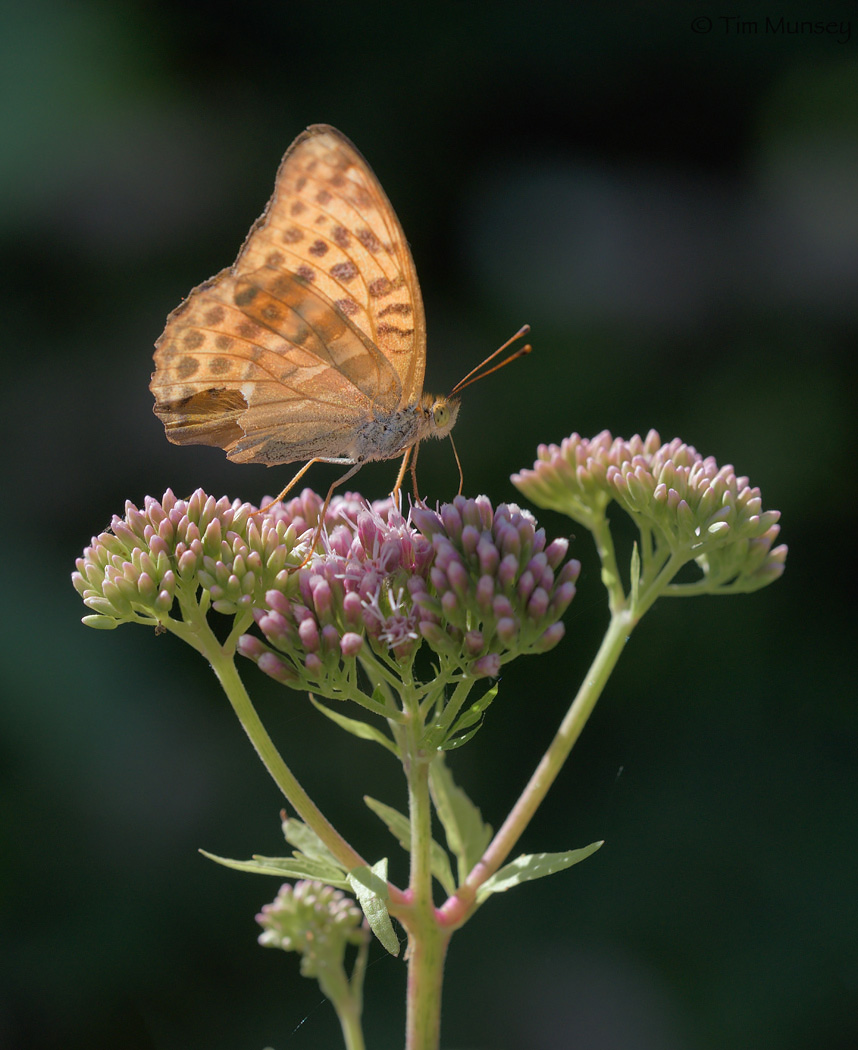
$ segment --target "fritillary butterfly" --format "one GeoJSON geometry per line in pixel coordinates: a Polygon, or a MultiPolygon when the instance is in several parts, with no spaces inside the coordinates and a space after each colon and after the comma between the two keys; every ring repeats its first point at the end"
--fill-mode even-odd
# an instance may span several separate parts
{"type": "MultiPolygon", "coordinates": [[[[404,455],[395,489],[400,486],[410,454],[424,438],[448,436],[457,418],[459,400],[423,394],[426,346],[425,316],[414,264],[397,216],[369,165],[345,136],[328,125],[313,125],[295,140],[281,162],[272,199],[251,229],[234,264],[194,289],[169,318],[156,347],[151,387],[157,414],[171,443],[218,445],[233,462],[275,464],[309,460],[281,496],[317,461],[348,464],[352,467],[331,489],[349,478],[366,462],[404,455]]],[[[452,392],[478,377],[471,373],[452,392]]]]}

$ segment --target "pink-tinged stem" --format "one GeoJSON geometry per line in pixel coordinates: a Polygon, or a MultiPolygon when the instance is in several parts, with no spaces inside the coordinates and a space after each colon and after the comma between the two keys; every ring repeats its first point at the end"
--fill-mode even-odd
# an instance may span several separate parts
{"type": "Polygon", "coordinates": [[[503,864],[551,787],[579,736],[622,652],[624,645],[638,619],[628,610],[622,610],[614,615],[598,652],[585,679],[551,743],[516,803],[480,860],[473,868],[462,886],[439,910],[441,921],[450,930],[462,924],[472,912],[477,891],[503,864]]]}

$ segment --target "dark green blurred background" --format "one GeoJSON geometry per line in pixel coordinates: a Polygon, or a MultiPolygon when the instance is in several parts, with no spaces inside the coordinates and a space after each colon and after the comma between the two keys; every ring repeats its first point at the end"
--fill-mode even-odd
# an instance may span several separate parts
{"type": "MultiPolygon", "coordinates": [[[[635,634],[567,769],[522,843],[524,851],[562,850],[606,838],[604,849],[577,869],[495,899],[452,943],[444,1018],[445,1050],[844,1050],[858,1046],[858,907],[856,903],[856,738],[852,598],[858,240],[858,9],[852,4],[742,5],[742,12],[687,3],[590,5],[542,2],[315,4],[254,0],[239,4],[33,0],[5,6],[0,34],[0,219],[4,369],[6,590],[3,637],[0,1046],[23,1050],[338,1048],[336,1018],[290,956],[257,948],[254,915],[278,883],[217,868],[195,851],[278,853],[280,800],[202,661],[173,639],[128,626],[110,635],[82,628],[83,607],[68,581],[75,557],[126,500],[197,487],[257,501],[286,482],[290,471],[230,465],[218,450],[170,446],[150,407],[151,349],[167,314],[194,285],[230,262],[270,193],[281,152],[309,122],[331,122],[352,138],[376,169],[411,240],[426,300],[430,337],[427,389],[442,392],[525,321],[532,325],[533,356],[468,391],[456,434],[469,493],[515,500],[508,474],[533,462],[536,446],[574,431],[677,435],[761,485],[766,508],[779,508],[790,554],[784,579],[755,596],[659,603],[635,634]],[[848,31],[777,33],[765,18],[845,20],[848,31]]],[[[596,648],[607,617],[591,542],[580,530],[572,549],[585,565],[563,644],[548,656],[510,666],[483,732],[453,759],[453,770],[497,827],[541,754],[596,648]]],[[[360,850],[374,858],[397,849],[360,801],[364,792],[401,807],[404,793],[394,763],[322,722],[304,699],[265,680],[248,664],[247,679],[288,762],[360,850]]],[[[368,977],[367,1033],[371,1050],[401,1047],[405,967],[375,947],[368,977]]],[[[452,496],[457,476],[448,445],[421,453],[421,485],[432,499],[452,496]]],[[[362,492],[383,496],[396,468],[384,463],[360,474],[362,492]]],[[[542,514],[550,534],[569,534],[569,521],[542,514]]],[[[319,467],[310,479],[325,486],[333,469],[319,467]]]]}

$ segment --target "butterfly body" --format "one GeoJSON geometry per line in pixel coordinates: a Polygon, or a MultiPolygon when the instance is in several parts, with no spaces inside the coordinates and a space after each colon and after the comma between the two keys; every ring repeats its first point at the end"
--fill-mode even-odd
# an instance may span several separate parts
{"type": "Polygon", "coordinates": [[[429,394],[424,394],[419,402],[388,414],[380,413],[360,426],[355,434],[355,440],[345,455],[356,462],[394,458],[410,447],[429,437],[443,438],[448,435],[454,424],[458,410],[458,400],[437,398],[429,394]]]}
{"type": "Polygon", "coordinates": [[[156,347],[152,386],[156,411],[172,443],[216,445],[233,461],[271,465],[315,459],[357,464],[402,455],[428,437],[448,435],[456,419],[459,402],[422,393],[427,335],[422,300],[413,261],[398,219],[371,169],[350,141],[328,125],[315,125],[297,138],[280,163],[273,196],[249,234],[234,264],[195,289],[171,315],[156,347]]]}

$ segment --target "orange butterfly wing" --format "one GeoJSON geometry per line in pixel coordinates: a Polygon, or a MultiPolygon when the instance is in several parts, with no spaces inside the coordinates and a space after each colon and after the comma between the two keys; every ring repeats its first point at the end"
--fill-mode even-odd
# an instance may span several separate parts
{"type": "Polygon", "coordinates": [[[357,429],[378,413],[391,413],[417,401],[422,393],[426,340],[425,317],[414,265],[400,224],[376,177],[353,145],[333,128],[316,124],[296,139],[281,162],[272,198],[250,232],[233,266],[196,288],[170,316],[155,349],[155,370],[150,386],[169,439],[178,444],[199,443],[221,446],[233,461],[273,464],[320,457],[349,456],[357,429]]]}

